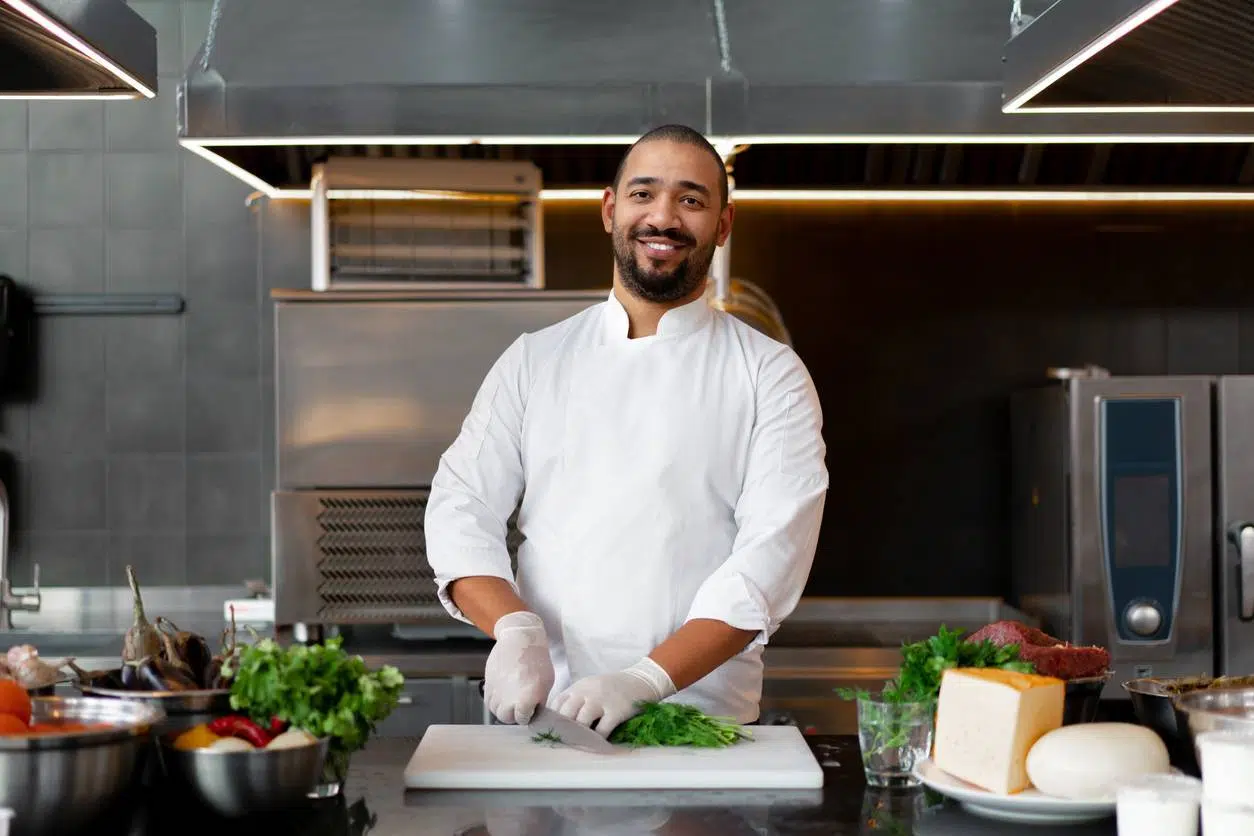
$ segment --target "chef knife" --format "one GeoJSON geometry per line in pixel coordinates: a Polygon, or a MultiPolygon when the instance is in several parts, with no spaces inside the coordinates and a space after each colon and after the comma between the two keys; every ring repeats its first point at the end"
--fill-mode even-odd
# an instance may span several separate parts
{"type": "Polygon", "coordinates": [[[614,754],[622,750],[604,738],[597,731],[573,721],[545,706],[540,706],[528,725],[528,729],[535,734],[553,735],[561,739],[559,743],[590,752],[604,754],[614,754]]]}

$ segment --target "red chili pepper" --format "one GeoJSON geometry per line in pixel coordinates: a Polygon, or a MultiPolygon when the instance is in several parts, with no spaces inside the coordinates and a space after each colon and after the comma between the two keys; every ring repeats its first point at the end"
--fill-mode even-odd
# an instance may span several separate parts
{"type": "Polygon", "coordinates": [[[286,722],[277,717],[272,717],[269,728],[269,733],[275,737],[285,731],[287,725],[286,722]]]}
{"type": "Polygon", "coordinates": [[[274,738],[271,734],[248,718],[243,716],[223,716],[215,719],[209,723],[209,730],[215,734],[226,737],[235,737],[245,740],[257,748],[264,748],[274,738]]]}

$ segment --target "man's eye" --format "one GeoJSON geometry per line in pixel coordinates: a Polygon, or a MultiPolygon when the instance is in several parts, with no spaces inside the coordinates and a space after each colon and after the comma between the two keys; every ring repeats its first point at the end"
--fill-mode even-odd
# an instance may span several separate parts
{"type": "Polygon", "coordinates": [[[648,197],[648,192],[641,190],[637,190],[639,191],[632,192],[630,196],[634,198],[644,198],[648,197]]]}

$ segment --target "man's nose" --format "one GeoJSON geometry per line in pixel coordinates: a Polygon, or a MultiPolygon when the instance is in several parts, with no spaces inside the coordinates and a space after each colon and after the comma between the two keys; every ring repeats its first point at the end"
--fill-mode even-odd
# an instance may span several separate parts
{"type": "Polygon", "coordinates": [[[677,229],[681,226],[677,209],[674,203],[668,200],[658,200],[652,204],[645,219],[647,223],[663,232],[673,229],[677,229]]]}

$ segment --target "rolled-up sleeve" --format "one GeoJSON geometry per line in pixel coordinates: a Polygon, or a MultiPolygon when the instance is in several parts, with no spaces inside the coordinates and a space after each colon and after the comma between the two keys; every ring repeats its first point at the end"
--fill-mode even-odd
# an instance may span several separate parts
{"type": "Polygon", "coordinates": [[[462,577],[489,576],[501,578],[517,588],[506,543],[507,522],[515,509],[523,489],[521,430],[525,405],[525,337],[519,337],[499,358],[482,383],[455,440],[442,456],[431,486],[424,522],[427,558],[434,573],[439,601],[453,618],[471,623],[454,603],[448,591],[449,585],[462,577]]]}
{"type": "Polygon", "coordinates": [[[730,557],[698,588],[687,619],[714,619],[757,634],[748,645],[765,644],[799,602],[812,567],[828,485],[820,403],[813,382],[799,357],[786,347],[765,359],[758,375],[755,400],[756,415],[750,439],[745,479],[734,513],[738,529],[730,557]]]}

